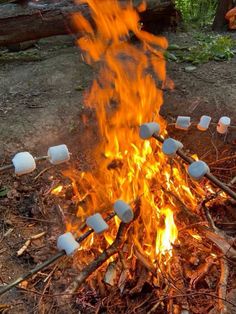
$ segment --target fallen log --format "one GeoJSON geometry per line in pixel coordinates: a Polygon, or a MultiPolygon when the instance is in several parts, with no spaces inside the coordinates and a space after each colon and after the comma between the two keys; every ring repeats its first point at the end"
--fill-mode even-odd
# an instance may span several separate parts
{"type": "MultiPolygon", "coordinates": [[[[15,3],[0,4],[0,47],[33,40],[37,40],[43,38],[52,36],[70,34],[75,34],[79,36],[71,21],[71,15],[75,12],[79,12],[84,15],[87,19],[91,20],[88,7],[86,4],[75,4],[71,1],[66,1],[55,4],[47,4],[37,8],[36,6],[32,7],[26,4],[22,5],[15,3]]],[[[169,26],[173,24],[173,18],[177,14],[172,1],[161,1],[147,0],[147,10],[141,13],[141,21],[145,24],[155,20],[156,29],[159,30],[169,24],[169,26]]],[[[118,0],[123,4],[127,3],[127,0],[118,0]]]]}

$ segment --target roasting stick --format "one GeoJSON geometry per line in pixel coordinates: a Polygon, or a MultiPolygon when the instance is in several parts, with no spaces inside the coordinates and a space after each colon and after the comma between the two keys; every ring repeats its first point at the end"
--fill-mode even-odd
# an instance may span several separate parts
{"type": "Polygon", "coordinates": [[[71,153],[69,152],[68,147],[64,144],[60,144],[62,145],[53,146],[48,148],[47,156],[34,157],[28,152],[20,152],[16,154],[15,155],[12,160],[11,164],[0,167],[0,173],[10,169],[15,168],[15,174],[17,175],[21,175],[30,173],[36,169],[36,161],[47,160],[51,163],[51,164],[56,165],[69,161],[71,153]]]}
{"type": "MultiPolygon", "coordinates": [[[[57,253],[47,260],[21,276],[14,281],[7,285],[2,287],[0,290],[0,295],[2,295],[13,288],[14,287],[19,284],[23,281],[40,271],[46,267],[53,263],[61,257],[66,255],[66,252],[64,251],[60,251],[62,252],[57,253]]],[[[90,235],[95,231],[91,229],[90,229],[82,235],[77,239],[75,240],[79,243],[81,243],[83,241],[90,235]]],[[[116,214],[115,212],[111,212],[104,220],[107,222],[111,220],[116,214]]]]}
{"type": "MultiPolygon", "coordinates": [[[[0,172],[3,172],[10,169],[14,168],[14,165],[12,164],[8,164],[10,165],[7,165],[0,167],[0,172]]],[[[42,156],[41,157],[37,157],[33,158],[36,160],[34,161],[40,161],[47,160],[48,158],[48,156],[42,156]]]]}
{"type": "MultiPolygon", "coordinates": [[[[205,176],[208,180],[209,180],[215,185],[222,189],[223,191],[234,199],[236,200],[236,193],[228,186],[215,177],[213,174],[209,173],[205,174],[205,176]]],[[[190,164],[195,161],[194,159],[186,155],[182,149],[178,149],[176,153],[182,159],[188,164],[190,164]]],[[[164,143],[164,138],[156,133],[155,133],[151,136],[154,138],[158,141],[162,143],[164,143]]]]}

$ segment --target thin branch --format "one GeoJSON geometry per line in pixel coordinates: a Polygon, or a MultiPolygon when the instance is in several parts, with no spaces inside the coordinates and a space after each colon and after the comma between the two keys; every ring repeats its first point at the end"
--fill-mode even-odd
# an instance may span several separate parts
{"type": "Polygon", "coordinates": [[[218,293],[219,299],[218,305],[220,313],[221,314],[223,314],[228,313],[228,312],[225,300],[226,300],[227,290],[227,285],[229,273],[229,269],[228,264],[226,259],[222,258],[221,258],[220,262],[221,268],[221,277],[220,277],[218,293]]]}

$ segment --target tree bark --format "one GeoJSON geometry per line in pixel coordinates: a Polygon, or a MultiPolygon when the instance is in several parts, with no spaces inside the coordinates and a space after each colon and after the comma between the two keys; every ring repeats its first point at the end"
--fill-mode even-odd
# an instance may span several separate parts
{"type": "MultiPolygon", "coordinates": [[[[17,4],[8,4],[0,5],[0,47],[32,40],[37,40],[43,38],[57,35],[72,34],[79,36],[71,21],[71,14],[75,12],[80,12],[88,19],[91,21],[89,10],[86,4],[77,5],[70,1],[66,1],[58,5],[48,5],[44,8],[36,9],[38,8],[31,8],[17,4]]],[[[161,25],[172,23],[166,18],[169,16],[174,16],[175,12],[176,12],[172,1],[167,1],[164,3],[160,3],[157,1],[148,0],[148,11],[141,13],[141,18],[144,23],[151,20],[156,20],[161,25]]],[[[125,3],[127,0],[120,0],[121,3],[125,3]]]]}
{"type": "Polygon", "coordinates": [[[219,0],[215,18],[213,24],[212,29],[215,31],[222,31],[226,29],[227,22],[225,18],[226,13],[233,7],[233,0],[219,0]]]}

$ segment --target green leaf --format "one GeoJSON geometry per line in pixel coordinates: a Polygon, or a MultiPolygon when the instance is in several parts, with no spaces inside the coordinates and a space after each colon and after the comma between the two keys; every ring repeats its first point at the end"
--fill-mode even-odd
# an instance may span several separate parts
{"type": "Polygon", "coordinates": [[[4,186],[5,187],[0,187],[0,197],[4,197],[7,196],[8,191],[9,193],[9,188],[8,188],[4,186]]]}

